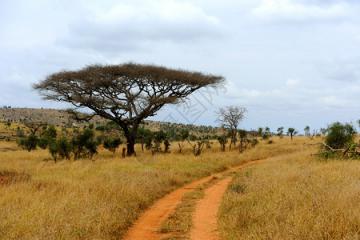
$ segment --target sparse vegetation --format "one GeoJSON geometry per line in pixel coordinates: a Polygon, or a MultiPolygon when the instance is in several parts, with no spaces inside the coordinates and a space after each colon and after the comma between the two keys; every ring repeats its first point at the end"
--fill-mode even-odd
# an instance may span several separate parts
{"type": "Polygon", "coordinates": [[[295,128],[290,128],[292,127],[288,128],[288,131],[287,133],[290,137],[292,141],[293,139],[293,137],[297,134],[297,130],[296,132],[295,128]]]}
{"type": "Polygon", "coordinates": [[[360,151],[358,150],[359,146],[354,142],[355,138],[356,131],[352,124],[343,124],[336,122],[331,125],[327,128],[325,137],[325,141],[321,147],[320,156],[327,158],[359,158],[360,154],[360,151]]]}
{"type": "Polygon", "coordinates": [[[219,224],[223,240],[236,239],[357,239],[360,228],[360,205],[358,199],[360,192],[357,178],[360,167],[357,161],[335,161],[329,162],[319,161],[315,158],[310,157],[311,152],[317,151],[315,145],[308,150],[285,156],[276,157],[267,163],[251,167],[239,172],[224,197],[219,218],[219,224]]]}
{"type": "Polygon", "coordinates": [[[228,130],[230,138],[230,144],[229,148],[231,149],[232,145],[236,146],[237,140],[237,134],[238,134],[237,130],[238,126],[245,116],[246,110],[246,108],[237,106],[229,106],[224,108],[220,108],[218,114],[218,120],[224,128],[228,130]]]}
{"type": "Polygon", "coordinates": [[[110,151],[114,154],[115,154],[116,150],[120,145],[122,142],[120,138],[118,137],[108,137],[106,138],[105,139],[103,145],[105,149],[109,150],[110,151]]]}
{"type": "Polygon", "coordinates": [[[192,93],[201,88],[207,86],[215,86],[224,80],[222,76],[208,75],[197,72],[191,72],[180,70],[169,69],[151,65],[144,65],[129,63],[128,64],[105,66],[95,65],[84,68],[78,71],[63,71],[50,75],[44,80],[34,86],[46,100],[60,101],[70,103],[77,108],[69,111],[76,120],[81,120],[88,121],[95,116],[100,116],[113,122],[121,128],[127,141],[127,156],[135,155],[135,146],[138,130],[140,125],[146,117],[154,116],[164,105],[177,103],[179,100],[184,99],[192,93]],[[92,114],[79,113],[78,110],[84,108],[92,111],[92,114]]]}
{"type": "MultiPolygon", "coordinates": [[[[7,209],[1,212],[0,229],[8,229],[3,231],[1,237],[5,239],[87,239],[91,238],[102,239],[118,239],[127,229],[134,220],[154,201],[168,192],[194,179],[208,175],[213,172],[223,171],[231,166],[247,161],[285,153],[289,151],[297,151],[295,146],[283,144],[276,147],[264,144],[240,154],[236,150],[229,152],[222,153],[217,145],[210,149],[204,148],[201,156],[193,157],[191,146],[187,144],[182,154],[176,152],[151,156],[150,151],[138,152],[137,157],[118,160],[111,152],[99,150],[93,161],[63,161],[55,164],[51,161],[43,161],[49,158],[48,151],[39,149],[31,153],[18,149],[14,152],[0,152],[0,169],[6,169],[23,172],[32,176],[31,180],[0,189],[0,205],[2,210],[7,209]]],[[[65,151],[61,151],[65,159],[68,151],[69,143],[66,138],[59,137],[59,143],[65,151]]],[[[0,143],[14,148],[14,143],[0,143]]]]}

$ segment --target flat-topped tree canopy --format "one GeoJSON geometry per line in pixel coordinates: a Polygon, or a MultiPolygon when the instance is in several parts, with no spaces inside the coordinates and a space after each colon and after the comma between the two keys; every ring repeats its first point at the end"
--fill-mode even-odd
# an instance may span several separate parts
{"type": "Polygon", "coordinates": [[[128,154],[131,155],[131,148],[129,154],[129,141],[135,141],[136,133],[138,126],[145,118],[155,115],[157,111],[167,104],[173,104],[185,98],[195,91],[206,86],[216,86],[224,81],[224,77],[182,70],[170,69],[165,67],[130,63],[118,65],[94,65],[86,67],[78,71],[63,71],[50,75],[44,80],[34,86],[45,99],[71,103],[78,110],[84,108],[92,110],[94,115],[98,115],[115,122],[123,129],[128,142],[128,154]]]}

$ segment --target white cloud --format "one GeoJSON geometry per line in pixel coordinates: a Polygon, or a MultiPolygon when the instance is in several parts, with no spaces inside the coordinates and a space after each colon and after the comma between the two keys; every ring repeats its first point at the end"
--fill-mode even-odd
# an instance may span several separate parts
{"type": "Polygon", "coordinates": [[[159,1],[143,1],[138,5],[136,1],[131,3],[119,3],[95,14],[96,18],[95,21],[105,23],[112,23],[132,20],[139,21],[157,21],[180,22],[191,22],[198,21],[210,24],[218,24],[219,20],[216,18],[205,13],[202,8],[199,7],[188,2],[184,2],[171,0],[161,0],[159,1]]]}
{"type": "Polygon", "coordinates": [[[351,105],[351,102],[349,100],[341,98],[341,97],[333,95],[329,95],[331,96],[327,96],[321,97],[319,99],[320,103],[323,107],[332,108],[345,108],[350,105],[351,105]]]}
{"type": "Polygon", "coordinates": [[[328,63],[320,65],[319,69],[326,79],[333,80],[341,82],[348,82],[346,83],[354,82],[358,82],[360,79],[360,62],[358,58],[353,58],[355,59],[336,59],[328,62],[328,63]]]}
{"type": "Polygon", "coordinates": [[[257,17],[264,19],[293,20],[300,21],[304,21],[316,19],[321,19],[336,18],[344,16],[348,13],[349,7],[347,3],[333,3],[330,5],[306,4],[298,1],[292,0],[263,0],[259,6],[254,9],[252,13],[257,17]]]}
{"type": "Polygon", "coordinates": [[[286,82],[286,86],[290,88],[292,88],[298,86],[300,82],[298,79],[288,79],[286,82]]]}
{"type": "Polygon", "coordinates": [[[57,103],[41,101],[37,93],[31,90],[31,84],[42,79],[48,74],[64,69],[77,69],[86,65],[96,63],[107,64],[131,61],[142,63],[152,63],[161,65],[224,75],[228,80],[227,93],[215,94],[208,115],[203,117],[197,123],[210,123],[215,118],[210,112],[219,106],[234,104],[243,105],[249,109],[248,126],[255,127],[266,124],[274,127],[285,121],[293,126],[302,126],[306,123],[312,126],[323,126],[326,122],[335,120],[348,121],[358,117],[360,96],[359,26],[360,16],[355,14],[359,9],[359,0],[225,0],[220,2],[215,0],[113,0],[93,1],[84,0],[74,1],[69,0],[55,1],[0,0],[0,84],[4,93],[0,98],[0,105],[62,107],[57,103]],[[336,79],[342,81],[330,81],[336,79]]]}
{"type": "Polygon", "coordinates": [[[117,3],[107,8],[101,9],[91,9],[89,15],[83,20],[70,25],[70,33],[66,38],[61,40],[60,43],[70,47],[85,48],[101,51],[119,51],[134,50],[164,41],[168,41],[177,43],[188,42],[193,42],[199,40],[217,38],[221,35],[221,24],[219,19],[206,13],[203,9],[194,4],[185,1],[165,0],[153,1],[148,0],[144,1],[133,1],[117,3]]]}

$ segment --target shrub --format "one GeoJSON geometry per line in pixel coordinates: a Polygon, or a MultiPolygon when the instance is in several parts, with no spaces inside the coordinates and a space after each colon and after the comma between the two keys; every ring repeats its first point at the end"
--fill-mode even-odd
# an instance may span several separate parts
{"type": "Polygon", "coordinates": [[[169,152],[170,147],[171,145],[169,140],[167,139],[164,140],[164,145],[165,147],[164,152],[167,152],[165,153],[169,152]]]}
{"type": "Polygon", "coordinates": [[[218,136],[218,142],[219,142],[221,146],[221,150],[224,151],[225,151],[226,143],[227,145],[228,140],[226,135],[221,135],[223,136],[218,136]]]}
{"type": "Polygon", "coordinates": [[[255,138],[254,137],[251,141],[252,148],[253,147],[254,147],[260,142],[255,138]]]}
{"type": "Polygon", "coordinates": [[[137,136],[137,142],[141,143],[142,152],[144,149],[144,144],[146,149],[151,149],[152,146],[153,134],[150,130],[143,127],[142,127],[138,129],[137,136]]]}
{"type": "Polygon", "coordinates": [[[110,137],[108,137],[104,139],[104,143],[103,144],[104,148],[110,151],[114,154],[115,154],[116,150],[122,142],[120,138],[116,137],[117,138],[110,137]]]}
{"type": "Polygon", "coordinates": [[[73,149],[71,144],[69,140],[65,137],[62,137],[56,141],[55,145],[53,145],[53,142],[51,145],[53,149],[52,148],[53,152],[55,150],[57,151],[57,155],[62,159],[67,158],[65,159],[70,160],[71,154],[72,149],[73,149]]]}
{"type": "MultiPolygon", "coordinates": [[[[154,141],[153,152],[159,152],[161,151],[161,147],[160,146],[163,141],[167,140],[167,135],[164,131],[160,130],[160,131],[154,133],[154,141]]],[[[169,144],[168,148],[170,146],[169,144]]]]}
{"type": "Polygon", "coordinates": [[[354,128],[351,124],[342,124],[338,122],[336,122],[329,126],[326,132],[325,141],[325,143],[329,146],[334,149],[342,149],[347,147],[353,143],[356,132],[354,128]]]}
{"type": "Polygon", "coordinates": [[[24,137],[19,139],[17,143],[18,143],[18,145],[24,149],[25,149],[30,152],[30,151],[35,150],[36,150],[38,142],[38,140],[39,140],[37,136],[33,134],[28,135],[30,136],[24,137]]]}
{"type": "Polygon", "coordinates": [[[46,126],[40,137],[38,141],[38,146],[43,149],[46,149],[50,143],[50,142],[55,141],[57,136],[57,132],[54,126],[48,126],[47,128],[46,126]]]}
{"type": "Polygon", "coordinates": [[[37,145],[42,149],[46,149],[47,148],[49,143],[48,139],[44,138],[40,138],[38,141],[37,145]]]}
{"type": "Polygon", "coordinates": [[[48,146],[49,152],[51,155],[54,161],[56,162],[58,158],[59,154],[58,142],[57,141],[53,141],[49,143],[48,142],[48,146]]]}
{"type": "Polygon", "coordinates": [[[79,132],[73,137],[72,142],[73,151],[75,160],[81,158],[87,157],[92,158],[95,153],[96,155],[97,151],[98,141],[96,141],[95,137],[95,133],[93,129],[88,128],[84,128],[83,132],[79,132]]]}

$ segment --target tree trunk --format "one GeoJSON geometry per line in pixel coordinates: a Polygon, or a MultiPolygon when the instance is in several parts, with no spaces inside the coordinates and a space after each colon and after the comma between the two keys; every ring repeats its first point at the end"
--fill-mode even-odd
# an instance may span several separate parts
{"type": "Polygon", "coordinates": [[[127,140],[127,156],[131,156],[136,155],[135,148],[136,139],[137,129],[138,128],[134,127],[131,129],[124,129],[124,134],[127,140]]]}
{"type": "Polygon", "coordinates": [[[131,134],[127,136],[126,135],[127,141],[127,156],[130,156],[135,155],[135,137],[131,134]]]}

